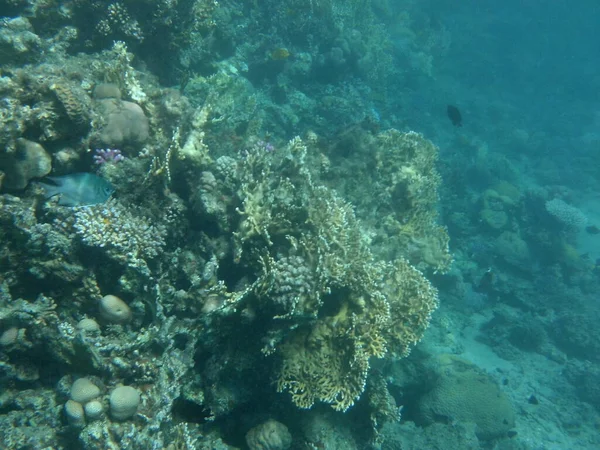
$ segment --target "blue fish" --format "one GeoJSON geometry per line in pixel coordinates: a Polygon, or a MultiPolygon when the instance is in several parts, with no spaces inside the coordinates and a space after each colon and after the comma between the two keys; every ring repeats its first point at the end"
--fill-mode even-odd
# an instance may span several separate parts
{"type": "Polygon", "coordinates": [[[110,197],[114,191],[113,186],[106,180],[92,173],[76,173],[63,176],[53,177],[45,177],[55,184],[39,183],[45,191],[46,198],[50,198],[58,195],[60,196],[58,204],[65,206],[87,206],[106,202],[110,197]]]}

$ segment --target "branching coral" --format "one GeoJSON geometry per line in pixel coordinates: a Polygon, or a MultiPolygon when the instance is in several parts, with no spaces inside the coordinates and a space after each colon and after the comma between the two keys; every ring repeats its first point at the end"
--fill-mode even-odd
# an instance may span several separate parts
{"type": "Polygon", "coordinates": [[[138,263],[140,259],[150,259],[157,256],[164,245],[165,228],[161,226],[155,226],[149,223],[145,218],[136,216],[117,202],[112,201],[106,204],[76,208],[75,213],[74,228],[83,243],[92,247],[106,248],[108,254],[118,260],[124,260],[131,264],[138,263]]]}
{"type": "Polygon", "coordinates": [[[448,246],[449,240],[446,229],[437,224],[437,212],[438,190],[441,179],[435,167],[437,159],[437,148],[420,134],[414,132],[402,133],[396,130],[390,130],[378,135],[376,143],[376,156],[379,185],[385,189],[386,195],[385,208],[390,212],[384,220],[386,231],[392,235],[396,235],[404,249],[404,256],[415,264],[438,271],[447,271],[451,262],[448,246]]]}
{"type": "Polygon", "coordinates": [[[278,391],[288,390],[291,394],[292,399],[299,407],[309,408],[317,401],[329,402],[335,410],[345,411],[360,397],[365,387],[371,357],[379,358],[390,356],[404,357],[421,337],[428,326],[431,314],[437,308],[437,292],[419,272],[404,261],[397,261],[395,265],[376,266],[373,275],[377,274],[381,279],[361,296],[351,292],[343,299],[325,298],[323,311],[330,307],[330,303],[341,304],[334,314],[318,319],[314,325],[297,329],[281,347],[283,363],[278,382],[278,391]]]}
{"type": "Polygon", "coordinates": [[[355,216],[352,206],[336,195],[334,191],[315,183],[306,163],[307,149],[301,140],[295,138],[280,155],[255,152],[248,154],[240,166],[241,185],[238,191],[244,207],[239,209],[240,221],[236,237],[238,261],[249,264],[258,253],[262,270],[258,280],[251,287],[256,310],[266,312],[282,320],[281,325],[287,329],[266,353],[278,353],[282,363],[277,382],[278,390],[290,392],[293,402],[301,408],[309,408],[317,401],[328,403],[336,410],[345,411],[362,395],[368,377],[370,359],[388,355],[405,356],[422,335],[437,304],[437,293],[421,273],[404,260],[387,263],[375,260],[369,249],[369,240],[355,216]]]}

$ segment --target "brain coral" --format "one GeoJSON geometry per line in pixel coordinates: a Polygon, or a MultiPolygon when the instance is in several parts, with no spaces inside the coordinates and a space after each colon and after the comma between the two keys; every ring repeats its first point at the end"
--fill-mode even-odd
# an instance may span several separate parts
{"type": "Polygon", "coordinates": [[[292,445],[292,437],[285,425],[270,418],[269,420],[249,430],[246,436],[246,440],[248,447],[252,450],[286,450],[292,445]]]}
{"type": "Polygon", "coordinates": [[[148,120],[140,106],[135,103],[121,100],[114,98],[97,99],[96,106],[96,111],[103,125],[99,131],[98,137],[101,143],[107,146],[121,147],[126,144],[135,145],[143,144],[147,139],[149,135],[149,125],[148,120]]]}
{"type": "Polygon", "coordinates": [[[512,405],[505,395],[491,378],[471,363],[452,355],[439,355],[437,362],[437,370],[438,377],[434,384],[433,388],[420,399],[418,407],[419,416],[426,425],[441,421],[449,423],[462,422],[476,423],[476,436],[482,440],[490,440],[503,437],[514,426],[515,416],[512,405]]]}

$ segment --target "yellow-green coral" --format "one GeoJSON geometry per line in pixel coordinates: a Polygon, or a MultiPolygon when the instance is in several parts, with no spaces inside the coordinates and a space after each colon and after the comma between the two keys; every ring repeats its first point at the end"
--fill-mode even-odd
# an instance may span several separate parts
{"type": "Polygon", "coordinates": [[[437,224],[438,189],[441,183],[441,178],[435,167],[438,151],[434,144],[416,132],[403,133],[393,129],[382,133],[377,137],[375,154],[378,178],[376,182],[385,190],[390,211],[383,221],[387,233],[398,240],[399,245],[404,248],[403,256],[408,257],[412,263],[432,268],[436,271],[447,271],[451,262],[451,258],[448,247],[448,235],[445,228],[437,224]]]}
{"type": "Polygon", "coordinates": [[[320,320],[312,327],[295,332],[280,349],[283,359],[282,367],[277,382],[277,387],[280,392],[286,390],[290,392],[293,401],[299,408],[311,408],[316,401],[322,401],[331,404],[335,410],[346,411],[363,392],[368,372],[368,355],[360,349],[356,348],[352,339],[344,334],[342,328],[328,323],[324,320],[320,320]]]}
{"type": "MultiPolygon", "coordinates": [[[[213,161],[209,155],[208,147],[204,142],[205,133],[204,129],[206,125],[211,106],[208,104],[197,108],[193,115],[191,123],[192,128],[183,145],[176,152],[178,158],[182,160],[187,160],[189,164],[199,167],[203,167],[213,161]]],[[[173,138],[175,142],[171,145],[176,145],[176,138],[173,138]]],[[[178,129],[176,134],[179,134],[178,129]]]]}
{"type": "Polygon", "coordinates": [[[390,306],[390,319],[383,331],[391,353],[395,356],[407,356],[412,346],[420,340],[429,323],[431,315],[438,305],[437,291],[425,277],[405,260],[398,260],[389,267],[382,291],[388,299],[390,306]]]}
{"type": "Polygon", "coordinates": [[[371,440],[370,440],[374,447],[379,447],[383,441],[383,437],[380,432],[384,425],[388,422],[396,422],[400,421],[401,415],[401,411],[398,407],[394,398],[389,391],[386,380],[382,373],[373,373],[369,378],[365,395],[367,396],[370,413],[369,415],[373,433],[371,440]]]}
{"type": "Polygon", "coordinates": [[[390,355],[402,357],[407,355],[412,347],[422,336],[437,305],[437,292],[422,275],[405,261],[399,260],[393,264],[383,265],[372,264],[371,276],[382,277],[363,292],[349,290],[343,298],[336,298],[344,294],[334,292],[331,297],[325,297],[323,310],[327,310],[331,303],[338,306],[331,315],[319,318],[313,325],[297,328],[279,349],[283,363],[278,380],[278,391],[290,391],[293,400],[299,407],[310,408],[317,400],[331,404],[334,409],[345,411],[358,399],[364,390],[371,357],[380,358],[390,355]]]}
{"type": "MultiPolygon", "coordinates": [[[[417,269],[401,258],[389,263],[378,260],[371,254],[369,237],[356,217],[352,205],[341,198],[331,189],[316,183],[306,163],[308,150],[301,140],[295,139],[277,155],[258,151],[249,153],[240,163],[240,184],[237,190],[242,206],[238,210],[240,221],[234,238],[237,246],[236,261],[254,264],[258,255],[259,276],[250,288],[252,295],[246,301],[257,303],[252,308],[265,312],[269,311],[282,327],[279,332],[270,329],[269,337],[276,336],[263,351],[266,355],[276,353],[281,360],[281,368],[277,378],[277,390],[290,392],[294,403],[302,408],[309,408],[317,401],[328,403],[336,410],[344,411],[351,407],[364,391],[372,358],[407,355],[411,348],[422,336],[437,305],[437,292],[417,269]]],[[[437,254],[423,257],[433,265],[440,260],[437,254]]],[[[423,206],[434,206],[425,201],[423,206]]]]}

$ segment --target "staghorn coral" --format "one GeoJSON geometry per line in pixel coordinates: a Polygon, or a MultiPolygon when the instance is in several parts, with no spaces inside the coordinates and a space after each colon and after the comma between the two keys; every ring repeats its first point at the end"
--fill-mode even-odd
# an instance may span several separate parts
{"type": "Polygon", "coordinates": [[[145,38],[137,20],[131,18],[126,6],[122,3],[116,3],[110,3],[107,7],[104,18],[100,20],[96,26],[96,31],[100,34],[105,36],[116,35],[120,34],[134,40],[141,41],[145,38]]]}

